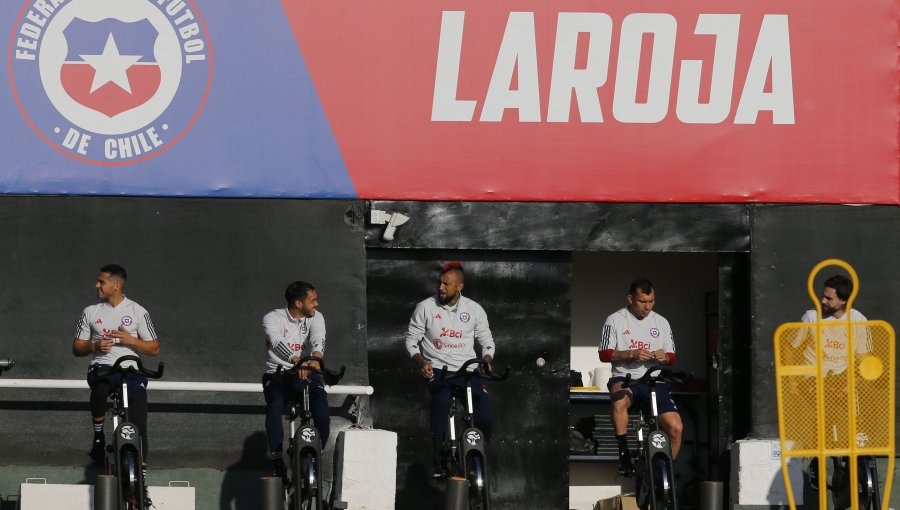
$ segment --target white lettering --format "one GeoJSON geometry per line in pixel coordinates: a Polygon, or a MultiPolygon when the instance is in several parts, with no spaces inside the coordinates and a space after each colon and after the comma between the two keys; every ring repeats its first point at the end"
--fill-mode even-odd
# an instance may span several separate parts
{"type": "Polygon", "coordinates": [[[598,89],[607,83],[612,31],[612,19],[605,13],[560,13],[558,19],[547,118],[547,122],[568,122],[570,117],[571,97],[574,90],[581,122],[604,122],[598,95],[598,89]],[[584,69],[575,69],[578,39],[580,33],[588,33],[588,44],[587,63],[584,69]]]}
{"type": "Polygon", "coordinates": [[[656,123],[662,121],[668,112],[669,96],[672,81],[677,23],[674,17],[668,14],[650,13],[636,13],[626,16],[622,23],[613,106],[613,116],[621,122],[642,123],[656,123]],[[645,33],[653,34],[653,47],[649,64],[650,68],[647,102],[637,103],[637,92],[641,50],[643,37],[645,33]]]}
{"type": "Polygon", "coordinates": [[[505,109],[518,109],[520,122],[540,122],[540,97],[537,68],[537,59],[533,12],[510,12],[507,24],[481,114],[481,121],[497,122],[501,120],[505,109]],[[517,90],[510,89],[514,72],[517,76],[517,90]]]}
{"type": "Polygon", "coordinates": [[[774,124],[795,124],[788,16],[784,15],[764,15],[761,27],[735,117],[735,124],[755,124],[760,110],[772,110],[774,124]],[[770,67],[772,91],[768,94],[764,90],[770,67]]]}
{"type": "Polygon", "coordinates": [[[41,34],[41,29],[38,27],[29,23],[24,23],[20,28],[19,32],[26,37],[32,39],[39,39],[41,34]]]}
{"type": "Polygon", "coordinates": [[[721,123],[727,118],[731,110],[740,21],[740,14],[700,14],[694,34],[700,35],[715,35],[716,39],[712,68],[712,75],[709,101],[706,105],[699,102],[703,60],[684,60],[681,65],[676,112],[677,117],[683,122],[713,124],[721,123]]]}
{"type": "MultiPolygon", "coordinates": [[[[735,77],[744,70],[737,70],[741,14],[699,14],[693,32],[695,36],[714,36],[714,52],[710,58],[680,60],[677,84],[673,83],[676,49],[690,45],[676,45],[677,21],[673,15],[662,13],[633,13],[623,18],[619,33],[615,80],[612,93],[599,94],[608,81],[614,27],[611,17],[603,13],[558,13],[548,96],[541,98],[534,12],[510,12],[478,119],[482,122],[500,122],[508,109],[518,110],[518,122],[540,122],[542,118],[542,100],[546,100],[546,122],[570,122],[574,104],[582,123],[599,123],[608,121],[603,115],[604,101],[612,101],[612,118],[623,123],[658,123],[667,118],[672,107],[678,121],[688,124],[720,124],[733,115],[735,124],[756,124],[759,111],[771,111],[774,124],[793,124],[795,120],[789,29],[787,15],[764,15],[742,90],[736,91],[735,77]],[[709,79],[708,100],[704,89],[704,65],[709,79]],[[646,48],[650,57],[641,62],[643,44],[653,45],[646,48]],[[646,84],[639,82],[642,76],[648,77],[646,84]]],[[[465,11],[445,11],[442,16],[435,75],[431,120],[472,122],[478,103],[478,99],[459,99],[465,11]]]]}
{"type": "Polygon", "coordinates": [[[184,39],[188,39],[191,37],[200,33],[199,25],[195,22],[180,28],[179,32],[183,40],[184,39]]]}
{"type": "Polygon", "coordinates": [[[73,150],[80,154],[86,155],[91,135],[87,134],[83,134],[73,128],[69,128],[67,133],[62,142],[63,147],[73,150]]]}
{"type": "Polygon", "coordinates": [[[476,104],[473,100],[457,100],[459,70],[461,54],[464,19],[465,13],[461,11],[443,11],[442,17],[436,69],[431,121],[471,121],[476,104]]]}
{"type": "Polygon", "coordinates": [[[149,152],[163,144],[156,132],[154,127],[149,127],[145,131],[132,135],[124,137],[106,139],[104,145],[104,154],[107,159],[124,159],[143,154],[149,152]]]}
{"type": "Polygon", "coordinates": [[[33,22],[37,25],[41,27],[45,25],[47,21],[46,17],[43,18],[33,11],[28,11],[25,17],[29,20],[33,22]]]}

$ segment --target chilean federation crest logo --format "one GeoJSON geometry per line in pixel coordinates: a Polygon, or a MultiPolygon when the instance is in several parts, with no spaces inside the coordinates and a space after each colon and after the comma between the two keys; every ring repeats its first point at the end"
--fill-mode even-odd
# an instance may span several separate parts
{"type": "Polygon", "coordinates": [[[20,14],[10,40],[9,67],[12,89],[23,116],[40,137],[66,155],[85,162],[103,165],[128,165],[156,156],[171,147],[189,130],[200,114],[208,94],[212,75],[212,51],[204,22],[192,0],[28,0],[20,14]]]}

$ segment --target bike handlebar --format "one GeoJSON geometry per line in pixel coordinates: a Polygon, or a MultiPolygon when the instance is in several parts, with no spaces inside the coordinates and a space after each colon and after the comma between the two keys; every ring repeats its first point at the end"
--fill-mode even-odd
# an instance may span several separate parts
{"type": "Polygon", "coordinates": [[[448,369],[445,365],[441,370],[440,381],[461,375],[468,377],[476,371],[471,372],[466,369],[472,365],[478,365],[477,371],[485,378],[489,380],[499,382],[504,381],[509,377],[510,368],[506,367],[499,375],[495,374],[492,369],[490,372],[481,369],[487,367],[488,363],[483,359],[477,358],[473,358],[468,360],[456,371],[448,374],[448,369]]]}
{"type": "Polygon", "coordinates": [[[95,377],[108,377],[115,373],[133,373],[138,372],[152,379],[160,379],[164,371],[165,362],[160,362],[156,371],[144,367],[140,358],[134,355],[120,356],[111,367],[106,369],[101,369],[96,372],[95,377]],[[122,367],[121,364],[126,361],[132,361],[136,363],[137,368],[132,366],[128,367],[122,367]]]}
{"type": "Polygon", "coordinates": [[[691,374],[681,371],[675,371],[658,365],[648,368],[644,375],[637,379],[632,380],[632,374],[627,374],[622,387],[626,388],[631,385],[647,383],[651,381],[655,382],[657,381],[668,382],[678,384],[686,384],[692,378],[691,374]]]}
{"type": "Polygon", "coordinates": [[[15,364],[15,362],[11,359],[0,359],[0,376],[6,370],[8,370],[12,368],[15,364]]]}
{"type": "Polygon", "coordinates": [[[276,370],[275,375],[284,374],[284,376],[296,375],[299,377],[300,370],[306,370],[315,374],[322,374],[324,381],[327,385],[335,385],[344,375],[346,370],[346,366],[342,365],[338,372],[327,370],[323,358],[316,356],[302,356],[298,362],[289,368],[285,368],[280,365],[276,370]],[[303,366],[302,364],[308,361],[314,361],[318,362],[320,368],[316,368],[312,366],[303,366]]]}

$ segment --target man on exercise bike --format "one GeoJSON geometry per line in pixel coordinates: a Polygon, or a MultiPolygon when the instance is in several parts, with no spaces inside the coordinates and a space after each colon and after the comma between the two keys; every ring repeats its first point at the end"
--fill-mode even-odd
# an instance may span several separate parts
{"type": "MultiPolygon", "coordinates": [[[[653,311],[655,303],[655,290],[651,282],[643,277],[632,282],[626,297],[627,306],[610,315],[605,322],[598,350],[600,361],[612,363],[612,376],[608,383],[612,403],[611,414],[615,436],[618,444],[620,473],[629,476],[633,473],[633,462],[627,443],[628,410],[632,405],[649,406],[649,388],[647,384],[631,385],[627,388],[622,387],[628,373],[635,379],[642,377],[648,368],[659,365],[667,366],[673,364],[676,358],[674,341],[671,327],[666,319],[653,311]]],[[[673,460],[677,455],[681,445],[682,422],[676,406],[670,395],[668,384],[660,383],[656,385],[659,425],[670,438],[673,460]]]]}
{"type": "MultiPolygon", "coordinates": [[[[124,291],[127,275],[123,267],[114,263],[100,268],[95,285],[100,302],[86,307],[77,323],[73,347],[74,356],[92,356],[87,378],[91,390],[90,404],[94,437],[89,455],[97,463],[104,462],[106,442],[103,430],[108,396],[113,389],[121,386],[121,380],[98,379],[94,375],[99,369],[111,367],[120,356],[143,354],[156,357],[160,351],[160,345],[149,314],[145,308],[125,296],[124,291]]],[[[127,378],[130,418],[142,431],[142,454],[145,461],[148,453],[147,430],[147,378],[139,373],[129,373],[127,378]]],[[[133,365],[133,362],[124,362],[123,366],[133,365]]]]}
{"type": "MultiPolygon", "coordinates": [[[[464,284],[464,269],[460,262],[450,262],[442,267],[439,276],[438,293],[418,303],[410,319],[406,336],[406,348],[427,384],[431,399],[431,427],[433,442],[433,478],[440,478],[448,475],[447,462],[443,455],[442,447],[448,430],[449,410],[453,388],[464,386],[463,376],[440,381],[439,369],[446,367],[448,372],[458,371],[465,361],[475,357],[475,341],[481,345],[481,354],[490,372],[495,352],[495,346],[485,311],[479,304],[461,295],[464,284]]],[[[492,426],[492,409],[490,400],[480,377],[476,375],[471,380],[476,426],[484,433],[486,441],[490,439],[492,426]]]]}
{"type": "MultiPolygon", "coordinates": [[[[284,295],[287,306],[271,311],[264,316],[263,323],[267,353],[267,369],[262,378],[263,389],[266,402],[266,417],[265,424],[275,475],[285,479],[286,473],[283,457],[283,433],[282,413],[289,396],[289,392],[303,392],[298,379],[293,387],[286,386],[275,377],[276,370],[283,363],[295,364],[304,356],[315,356],[323,359],[326,336],[325,319],[317,309],[319,305],[317,290],[310,284],[303,281],[295,281],[286,288],[284,295]]],[[[310,379],[310,406],[315,426],[321,436],[321,442],[323,449],[330,433],[330,421],[327,396],[321,374],[300,372],[300,376],[310,379]]],[[[321,368],[317,361],[308,361],[303,364],[317,370],[321,368]]]]}
{"type": "MultiPolygon", "coordinates": [[[[856,309],[852,309],[849,317],[846,312],[847,303],[853,291],[853,282],[844,275],[835,275],[824,281],[821,301],[822,319],[825,324],[822,329],[822,337],[825,413],[825,447],[830,448],[845,447],[848,439],[849,422],[847,417],[848,391],[847,371],[849,355],[846,322],[842,327],[838,321],[865,322],[867,318],[856,309]]],[[[793,362],[810,365],[816,365],[816,348],[814,342],[814,335],[804,331],[793,338],[791,342],[793,362]]],[[[872,351],[871,333],[867,327],[857,326],[852,330],[856,363],[861,363],[872,351]]],[[[816,398],[813,384],[805,384],[809,397],[800,401],[810,405],[807,416],[816,417],[816,398]]],[[[818,489],[818,463],[814,459],[809,468],[810,484],[818,489]]],[[[814,309],[806,311],[801,318],[802,323],[815,324],[818,320],[818,312],[814,309]]],[[[796,392],[800,385],[794,381],[789,391],[796,392]]]]}

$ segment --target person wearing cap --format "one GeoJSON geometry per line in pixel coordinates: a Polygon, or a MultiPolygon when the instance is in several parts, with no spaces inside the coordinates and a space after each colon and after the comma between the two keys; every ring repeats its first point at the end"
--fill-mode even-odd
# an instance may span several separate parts
{"type": "MultiPolygon", "coordinates": [[[[442,267],[439,273],[438,292],[417,304],[410,319],[406,336],[406,348],[420,375],[425,379],[431,398],[430,414],[434,453],[434,478],[440,478],[448,475],[447,462],[443,455],[442,446],[448,431],[449,409],[453,387],[464,387],[464,378],[460,376],[440,380],[439,372],[446,367],[448,373],[458,371],[467,360],[477,357],[475,347],[476,342],[480,345],[481,357],[487,363],[485,370],[490,372],[495,354],[495,345],[485,310],[477,303],[461,294],[464,287],[464,268],[460,262],[450,262],[442,267]]],[[[474,374],[471,381],[476,426],[484,433],[486,441],[490,439],[493,421],[491,403],[480,376],[474,374]]]]}

